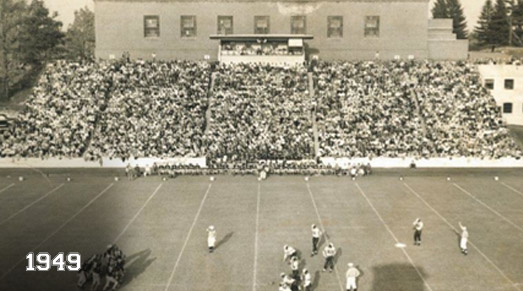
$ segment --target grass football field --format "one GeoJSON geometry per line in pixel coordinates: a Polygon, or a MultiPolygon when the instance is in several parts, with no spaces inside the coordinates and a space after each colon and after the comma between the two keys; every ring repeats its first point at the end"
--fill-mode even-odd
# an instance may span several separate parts
{"type": "Polygon", "coordinates": [[[280,272],[290,272],[289,266],[282,262],[284,244],[292,245],[301,252],[302,263],[313,275],[314,291],[344,291],[347,263],[354,262],[362,272],[358,290],[386,291],[523,290],[523,170],[381,170],[372,175],[354,180],[337,177],[311,177],[307,183],[302,176],[272,176],[260,183],[254,176],[218,176],[211,182],[207,176],[185,176],[165,181],[156,176],[129,181],[122,176],[118,182],[113,177],[121,172],[105,170],[86,170],[43,172],[32,170],[0,170],[0,290],[76,290],[76,272],[25,272],[28,252],[48,252],[53,256],[61,252],[80,252],[84,260],[94,253],[102,253],[108,244],[117,243],[127,256],[126,273],[121,290],[152,291],[198,290],[243,291],[262,291],[277,290],[280,272]],[[335,273],[321,272],[324,261],[321,256],[310,257],[311,247],[310,225],[318,224],[326,233],[321,248],[328,242],[333,242],[338,250],[335,273]],[[469,228],[469,256],[460,254],[458,243],[459,220],[469,228]],[[412,223],[419,216],[425,223],[421,247],[413,246],[412,223]],[[212,224],[217,228],[217,248],[213,254],[207,253],[206,227],[212,224]],[[397,242],[406,244],[405,248],[396,247],[397,242]],[[19,181],[18,176],[25,176],[25,181],[19,181]]]}

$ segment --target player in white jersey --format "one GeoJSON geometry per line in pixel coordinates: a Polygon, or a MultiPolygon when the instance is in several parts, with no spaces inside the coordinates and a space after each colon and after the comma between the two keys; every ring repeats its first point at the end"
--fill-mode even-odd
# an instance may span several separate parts
{"type": "Polygon", "coordinates": [[[467,246],[469,234],[466,227],[461,224],[461,222],[459,222],[459,225],[462,231],[460,241],[460,246],[461,252],[465,255],[469,254],[468,253],[468,249],[467,246]]]}
{"type": "Polygon", "coordinates": [[[213,225],[210,225],[207,229],[208,235],[208,239],[207,239],[209,251],[211,254],[214,250],[216,241],[216,231],[213,225]]]}
{"type": "Polygon", "coordinates": [[[297,251],[293,247],[288,245],[284,245],[284,252],[283,261],[289,260],[293,257],[297,256],[297,251]]]}
{"type": "Polygon", "coordinates": [[[289,286],[289,285],[282,283],[281,284],[280,282],[278,291],[292,291],[289,286]]]}
{"type": "Polygon", "coordinates": [[[334,267],[334,258],[336,254],[336,250],[333,244],[334,243],[330,243],[324,248],[323,253],[324,258],[325,256],[325,262],[323,270],[324,272],[328,270],[330,271],[331,273],[334,267]]]}
{"type": "Polygon", "coordinates": [[[346,273],[346,290],[349,291],[357,291],[357,285],[356,280],[357,282],[357,277],[361,275],[360,274],[359,270],[355,267],[353,263],[349,263],[348,266],[349,267],[346,273]]]}
{"type": "Polygon", "coordinates": [[[322,234],[322,231],[314,224],[313,223],[311,227],[312,235],[312,250],[311,257],[315,255],[317,255],[320,238],[322,234]]]}
{"type": "Polygon", "coordinates": [[[293,285],[296,281],[296,280],[291,277],[290,276],[285,274],[286,273],[282,273],[280,274],[281,282],[282,283],[289,286],[293,285]]]}
{"type": "Polygon", "coordinates": [[[421,237],[423,226],[424,226],[423,223],[420,218],[418,218],[413,222],[414,236],[414,245],[420,246],[421,244],[421,237]]]}
{"type": "Polygon", "coordinates": [[[295,256],[293,257],[292,257],[290,261],[290,265],[292,272],[292,277],[297,280],[299,280],[299,259],[295,256]]]}
{"type": "Polygon", "coordinates": [[[304,291],[311,291],[312,289],[312,278],[310,273],[305,267],[302,272],[302,276],[303,288],[304,291]]]}

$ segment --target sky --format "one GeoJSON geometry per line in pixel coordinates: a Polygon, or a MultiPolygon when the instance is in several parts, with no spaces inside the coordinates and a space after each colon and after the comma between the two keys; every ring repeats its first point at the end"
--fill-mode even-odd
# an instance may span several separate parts
{"type": "MultiPolygon", "coordinates": [[[[93,0],[44,0],[48,8],[52,11],[57,11],[59,15],[58,19],[64,23],[64,29],[66,29],[70,23],[74,20],[74,11],[86,6],[93,10],[94,5],[93,0]]],[[[463,6],[469,29],[469,32],[475,26],[485,0],[461,0],[462,6],[463,6]]],[[[430,0],[430,8],[436,0],[430,0]]]]}

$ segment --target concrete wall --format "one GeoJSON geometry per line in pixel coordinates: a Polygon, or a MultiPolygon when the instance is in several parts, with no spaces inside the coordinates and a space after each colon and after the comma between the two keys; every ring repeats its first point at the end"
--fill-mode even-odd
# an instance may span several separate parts
{"type": "Polygon", "coordinates": [[[452,19],[429,19],[428,26],[428,54],[430,59],[439,60],[460,60],[468,58],[468,40],[458,40],[452,29],[452,19]]]}
{"type": "Polygon", "coordinates": [[[513,109],[511,114],[503,113],[503,118],[508,124],[519,125],[523,125],[523,66],[513,65],[479,65],[479,70],[484,85],[485,84],[485,80],[490,79],[494,80],[494,88],[491,92],[498,106],[503,106],[503,103],[512,103],[513,109]],[[509,90],[505,89],[504,84],[504,79],[514,79],[514,90],[509,90]]]}
{"type": "Polygon", "coordinates": [[[152,2],[97,0],[95,4],[95,18],[97,45],[95,54],[99,58],[107,58],[111,55],[118,57],[125,51],[130,51],[131,57],[150,58],[153,52],[161,59],[185,58],[190,59],[203,59],[204,55],[208,55],[215,60],[217,56],[218,41],[209,39],[209,35],[217,33],[217,15],[233,15],[234,34],[252,34],[254,30],[254,15],[270,15],[270,34],[290,34],[290,19],[292,15],[306,15],[307,34],[313,34],[314,40],[306,41],[312,54],[317,54],[324,59],[373,59],[378,51],[381,59],[391,59],[398,55],[405,59],[410,55],[420,58],[428,58],[428,23],[427,18],[428,0],[394,1],[366,1],[284,2],[270,1],[264,2],[226,1],[222,2],[168,1],[152,2]],[[190,39],[180,38],[180,15],[196,15],[197,27],[197,37],[190,39]],[[160,19],[160,37],[155,39],[144,39],[143,15],[158,15],[160,19]],[[343,37],[338,39],[327,38],[327,16],[343,16],[343,37]],[[380,16],[380,36],[376,38],[364,38],[365,16],[380,16]]]}
{"type": "Polygon", "coordinates": [[[469,45],[468,40],[428,40],[429,58],[433,60],[462,60],[467,59],[468,55],[468,47],[469,45]]]}

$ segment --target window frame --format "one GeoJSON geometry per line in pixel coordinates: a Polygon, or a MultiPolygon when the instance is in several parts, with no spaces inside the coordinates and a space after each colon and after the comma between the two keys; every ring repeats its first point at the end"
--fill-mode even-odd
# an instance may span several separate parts
{"type": "Polygon", "coordinates": [[[197,19],[196,15],[181,15],[180,18],[180,37],[183,39],[189,39],[196,38],[197,36],[197,19]],[[192,19],[193,21],[193,26],[192,28],[188,28],[184,26],[184,19],[192,19]],[[192,35],[188,35],[185,33],[183,33],[191,29],[195,31],[193,33],[192,35]]]}
{"type": "Polygon", "coordinates": [[[495,79],[491,78],[486,78],[484,81],[484,85],[486,89],[490,90],[494,90],[495,86],[495,79]],[[489,85],[491,85],[491,88],[489,88],[489,85]]]}
{"type": "Polygon", "coordinates": [[[343,15],[330,15],[332,16],[327,16],[327,38],[330,39],[339,39],[343,38],[343,21],[344,23],[343,15]],[[331,21],[336,20],[336,19],[340,21],[340,27],[338,28],[331,27],[331,21]],[[334,30],[335,31],[338,30],[339,30],[339,36],[332,36],[334,30]]]}
{"type": "Polygon", "coordinates": [[[152,39],[159,38],[160,36],[160,16],[158,15],[145,15],[144,14],[143,19],[144,38],[148,39],[152,39]],[[157,26],[154,28],[148,27],[147,21],[151,19],[155,19],[157,22],[157,26]],[[153,32],[151,31],[156,31],[155,35],[149,35],[149,32],[153,32]]]}
{"type": "Polygon", "coordinates": [[[255,15],[254,18],[254,34],[258,34],[262,35],[266,34],[270,34],[270,16],[268,15],[255,15]],[[265,29],[267,31],[263,32],[258,32],[258,25],[257,27],[258,21],[258,20],[262,19],[266,19],[267,21],[267,25],[265,29]]]}
{"type": "Polygon", "coordinates": [[[514,90],[515,84],[515,80],[512,78],[506,78],[508,79],[504,79],[504,89],[507,90],[514,90]],[[511,82],[511,86],[507,86],[507,82],[511,82]]]}
{"type": "Polygon", "coordinates": [[[502,106],[502,110],[503,114],[512,114],[513,112],[513,103],[511,102],[504,102],[502,106]]]}
{"type": "Polygon", "coordinates": [[[366,15],[364,19],[364,37],[367,38],[379,38],[380,36],[380,29],[381,25],[380,16],[378,15],[366,15]],[[377,23],[376,28],[367,27],[370,22],[372,18],[377,20],[377,23]],[[372,33],[371,35],[371,31],[377,31],[377,33],[372,33]]]}
{"type": "Polygon", "coordinates": [[[218,15],[217,18],[217,34],[220,35],[229,35],[234,33],[234,19],[233,15],[218,15]],[[221,28],[220,23],[222,19],[226,19],[229,20],[230,18],[230,31],[227,31],[227,28],[225,28],[225,32],[223,33],[221,33],[221,28]]]}
{"type": "Polygon", "coordinates": [[[290,33],[294,35],[306,34],[307,32],[307,19],[305,15],[292,15],[290,19],[290,33]],[[296,20],[300,20],[301,19],[303,24],[303,28],[295,28],[294,24],[296,20]],[[298,31],[295,31],[295,29],[298,29],[298,31]],[[299,31],[302,29],[304,31],[299,31]]]}

